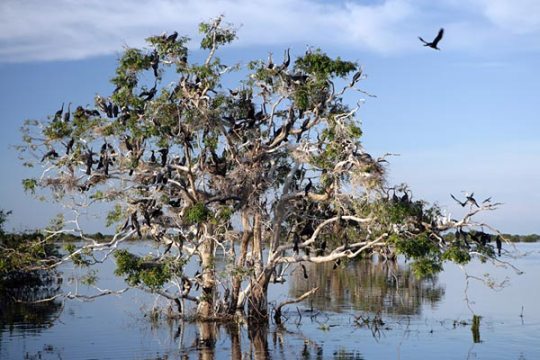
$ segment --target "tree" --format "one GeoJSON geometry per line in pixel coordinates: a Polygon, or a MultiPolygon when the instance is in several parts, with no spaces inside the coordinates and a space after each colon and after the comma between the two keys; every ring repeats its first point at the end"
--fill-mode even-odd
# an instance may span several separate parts
{"type": "Polygon", "coordinates": [[[207,55],[203,63],[195,63],[186,45],[189,39],[175,34],[149,37],[147,49],[127,48],[121,57],[112,82],[116,87],[110,97],[96,96],[94,107],[61,108],[46,121],[28,121],[23,129],[25,145],[19,147],[29,166],[42,165],[41,177],[22,181],[27,191],[45,190],[76,215],[69,222],[60,217],[48,231],[48,237],[70,232],[82,238],[82,247],[74,248],[54,265],[70,260],[86,266],[104,260],[95,254],[115,255],[118,275],[124,276],[129,285],[162,295],[174,302],[182,313],[184,301],[196,302],[199,319],[228,318],[246,309],[252,321],[268,320],[267,290],[270,283],[283,280],[289,266],[304,268],[303,263],[335,263],[375,253],[392,260],[399,253],[413,259],[417,274],[437,273],[445,259],[465,264],[474,255],[495,258],[491,235],[478,230],[480,225],[471,219],[478,212],[497,208],[489,199],[480,204],[465,201],[469,211],[461,221],[444,217],[440,209],[414,198],[406,185],[390,187],[385,183],[385,156],[374,158],[361,145],[362,128],[356,117],[360,102],[348,106],[345,96],[365,95],[358,87],[365,75],[357,63],[335,58],[318,49],[310,49],[293,61],[288,48],[279,62],[270,55],[267,60],[250,61],[247,67],[223,64],[217,55],[220,48],[236,39],[235,29],[219,18],[199,26],[202,34],[201,49],[207,55]],[[87,208],[101,202],[112,204],[105,224],[114,228],[114,236],[103,243],[91,237],[79,227],[78,217],[87,208]],[[160,253],[139,257],[125,249],[117,250],[119,244],[130,238],[152,238],[161,249],[160,253]],[[226,254],[227,263],[224,271],[218,271],[214,259],[218,250],[226,254]],[[194,275],[184,270],[193,257],[201,265],[194,275]],[[228,74],[235,72],[245,79],[233,85],[228,74]],[[457,228],[456,236],[450,242],[444,234],[457,228]]]}

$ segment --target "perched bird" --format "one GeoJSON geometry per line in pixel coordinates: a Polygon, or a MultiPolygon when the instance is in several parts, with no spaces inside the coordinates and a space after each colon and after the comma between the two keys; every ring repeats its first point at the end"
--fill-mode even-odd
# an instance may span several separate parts
{"type": "Polygon", "coordinates": [[[88,149],[88,151],[86,155],[86,174],[89,175],[91,174],[93,164],[94,164],[93,156],[95,153],[90,149],[88,149]]]}
{"type": "Polygon", "coordinates": [[[353,76],[353,77],[349,86],[353,86],[355,83],[359,81],[363,71],[361,67],[353,76]]]}
{"type": "Polygon", "coordinates": [[[442,38],[444,33],[444,30],[445,29],[441,28],[438,33],[437,35],[432,42],[428,42],[423,39],[423,38],[419,36],[418,38],[424,43],[424,46],[430,47],[437,50],[441,50],[437,47],[438,44],[442,38]]]}
{"type": "Polygon", "coordinates": [[[280,68],[281,71],[287,69],[290,63],[290,50],[289,48],[285,51],[284,60],[280,68]]]}
{"type": "Polygon", "coordinates": [[[303,275],[304,279],[308,279],[308,275],[307,270],[304,264],[301,264],[302,269],[303,271],[303,275]]]}
{"type": "Polygon", "coordinates": [[[53,149],[44,154],[41,160],[41,162],[42,162],[47,159],[53,158],[57,158],[59,156],[57,152],[53,149]]]}
{"type": "Polygon", "coordinates": [[[66,113],[63,116],[63,121],[67,123],[68,121],[69,123],[70,117],[70,107],[71,103],[69,103],[68,106],[66,113]]]}
{"type": "Polygon", "coordinates": [[[167,158],[169,150],[168,148],[164,148],[157,151],[160,153],[161,153],[161,166],[163,167],[165,166],[167,162],[167,158]]]}
{"type": "Polygon", "coordinates": [[[72,137],[66,146],[66,156],[67,154],[68,156],[71,151],[73,147],[75,141],[76,140],[72,137]]]}
{"type": "Polygon", "coordinates": [[[308,196],[309,192],[313,185],[311,179],[308,179],[309,181],[307,185],[306,185],[304,190],[306,198],[308,196]]]}
{"type": "Polygon", "coordinates": [[[293,250],[298,256],[299,250],[299,245],[300,239],[299,235],[295,233],[293,239],[293,250]]]}
{"type": "Polygon", "coordinates": [[[64,107],[64,103],[62,103],[61,109],[60,109],[56,112],[54,117],[54,121],[60,120],[62,117],[64,107]]]}
{"type": "Polygon", "coordinates": [[[174,31],[176,32],[174,32],[166,38],[167,43],[168,42],[172,42],[176,41],[178,34],[178,32],[174,31]]]}

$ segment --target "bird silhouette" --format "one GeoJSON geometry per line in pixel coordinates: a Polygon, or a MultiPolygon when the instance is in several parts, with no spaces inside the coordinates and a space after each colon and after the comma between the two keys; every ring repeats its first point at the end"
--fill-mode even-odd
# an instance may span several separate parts
{"type": "Polygon", "coordinates": [[[309,192],[313,185],[311,179],[307,179],[309,180],[309,183],[306,185],[304,190],[306,198],[308,196],[309,192]]]}
{"type": "Polygon", "coordinates": [[[434,38],[432,42],[428,42],[423,39],[423,38],[419,36],[418,38],[424,43],[424,46],[430,47],[437,50],[440,50],[437,46],[440,41],[442,38],[444,33],[444,29],[442,28],[441,28],[438,33],[436,37],[434,38]]]}
{"type": "Polygon", "coordinates": [[[44,154],[41,160],[41,162],[45,161],[47,159],[57,158],[59,156],[57,152],[53,149],[44,154]]]}

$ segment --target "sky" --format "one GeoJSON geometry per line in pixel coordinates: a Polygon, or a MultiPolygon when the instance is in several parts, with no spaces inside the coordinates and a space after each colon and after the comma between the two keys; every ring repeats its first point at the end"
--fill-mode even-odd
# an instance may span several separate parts
{"type": "MultiPolygon", "coordinates": [[[[368,97],[358,113],[363,125],[365,149],[373,154],[395,153],[388,168],[389,184],[408,183],[417,198],[441,205],[453,217],[463,216],[463,210],[451,199],[450,194],[463,197],[463,191],[473,192],[479,201],[489,197],[504,205],[481,218],[503,231],[517,234],[540,233],[540,140],[540,73],[538,69],[540,53],[540,0],[371,0],[367,1],[277,0],[152,0],[86,0],[1,0],[0,6],[0,113],[2,118],[0,136],[0,167],[5,173],[0,179],[0,209],[12,210],[7,229],[19,231],[42,227],[60,208],[37,201],[23,192],[20,180],[36,174],[22,167],[12,146],[21,143],[19,129],[25,119],[45,119],[64,103],[92,104],[95,94],[109,95],[114,89],[110,82],[119,55],[125,47],[142,47],[147,36],[176,31],[192,38],[191,47],[196,48],[197,24],[223,14],[226,21],[238,26],[238,40],[220,55],[225,61],[247,63],[250,59],[267,58],[269,51],[278,59],[289,46],[293,55],[302,55],[308,46],[321,48],[327,53],[360,63],[368,77],[361,84],[363,89],[377,97],[368,97]],[[442,26],[446,30],[438,51],[423,47],[417,36],[431,40],[442,26]]],[[[101,231],[96,220],[88,219],[89,226],[101,231]]]]}

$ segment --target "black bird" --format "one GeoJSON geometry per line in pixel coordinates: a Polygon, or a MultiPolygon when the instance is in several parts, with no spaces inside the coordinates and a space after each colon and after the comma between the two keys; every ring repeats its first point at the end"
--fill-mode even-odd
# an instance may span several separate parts
{"type": "Polygon", "coordinates": [[[174,31],[176,32],[174,32],[166,38],[167,43],[168,42],[172,42],[176,41],[178,34],[178,32],[174,31]]]}
{"type": "Polygon", "coordinates": [[[362,74],[362,69],[360,68],[353,76],[352,80],[351,81],[350,86],[353,86],[360,78],[362,74]]]}
{"type": "Polygon", "coordinates": [[[163,167],[165,166],[167,162],[167,158],[169,150],[168,148],[164,148],[157,151],[160,153],[161,153],[161,166],[163,167]]]}
{"type": "Polygon", "coordinates": [[[114,104],[112,108],[112,113],[114,118],[118,117],[119,112],[119,108],[118,105],[114,104]]]}
{"type": "Polygon", "coordinates": [[[54,121],[59,120],[62,118],[63,111],[64,107],[64,103],[62,103],[61,109],[60,109],[56,112],[54,117],[54,121]]]}
{"type": "Polygon", "coordinates": [[[141,228],[140,230],[140,225],[137,218],[137,212],[135,211],[131,216],[131,221],[133,226],[136,230],[139,237],[142,237],[141,228]]]}
{"type": "Polygon", "coordinates": [[[304,264],[301,264],[302,269],[303,271],[303,275],[304,279],[308,279],[308,275],[307,270],[304,264]]]}
{"type": "Polygon", "coordinates": [[[71,138],[67,145],[66,146],[66,155],[70,155],[69,154],[71,151],[74,144],[74,138],[71,138]]]}
{"type": "Polygon", "coordinates": [[[156,161],[155,153],[154,150],[151,150],[150,162],[155,163],[156,161]]]}
{"type": "Polygon", "coordinates": [[[154,51],[152,55],[152,59],[150,63],[153,70],[154,75],[157,79],[158,75],[158,68],[160,59],[159,58],[159,53],[158,55],[157,51],[154,51]]]}
{"type": "Polygon", "coordinates": [[[148,90],[144,91],[139,94],[139,97],[143,99],[144,101],[148,101],[152,99],[155,95],[157,92],[157,88],[155,84],[154,87],[148,90]]]}
{"type": "Polygon", "coordinates": [[[334,264],[333,266],[333,270],[337,269],[338,267],[341,263],[341,259],[337,259],[334,264]]]}
{"type": "Polygon", "coordinates": [[[496,245],[498,252],[498,256],[501,256],[502,243],[500,235],[499,234],[496,238],[496,245]]]}
{"type": "Polygon", "coordinates": [[[69,123],[70,117],[70,107],[71,103],[69,103],[68,106],[67,110],[63,117],[63,121],[67,123],[68,121],[69,123]]]}
{"type": "Polygon", "coordinates": [[[42,163],[45,159],[56,158],[59,156],[57,152],[53,149],[44,154],[41,160],[42,163]]]}
{"type": "Polygon", "coordinates": [[[298,256],[299,250],[299,243],[300,239],[299,235],[295,233],[293,239],[293,250],[298,256]]]}
{"type": "Polygon", "coordinates": [[[86,155],[86,174],[89,175],[91,174],[92,167],[94,163],[93,156],[94,154],[92,150],[90,149],[88,149],[88,151],[86,155]]]}
{"type": "Polygon", "coordinates": [[[478,203],[477,202],[473,197],[474,193],[470,193],[472,194],[466,196],[466,200],[463,202],[459,201],[452,193],[451,196],[451,197],[463,207],[464,207],[469,203],[474,206],[479,207],[478,203]]]}
{"type": "Polygon", "coordinates": [[[133,147],[130,141],[130,138],[127,134],[124,140],[126,147],[128,151],[133,151],[133,147]]]}
{"type": "Polygon", "coordinates": [[[290,50],[289,48],[285,51],[284,60],[282,64],[279,69],[281,71],[287,69],[290,63],[290,50]]]}
{"type": "Polygon", "coordinates": [[[444,33],[444,29],[442,28],[441,28],[438,33],[437,35],[432,42],[428,42],[423,39],[423,38],[419,36],[418,38],[424,43],[424,46],[430,47],[437,50],[440,50],[437,46],[439,42],[442,38],[444,33]]]}
{"type": "Polygon", "coordinates": [[[474,198],[474,196],[473,198],[474,193],[469,194],[471,195],[466,196],[467,202],[471,202],[470,203],[478,208],[479,208],[479,206],[477,202],[474,198]]]}
{"type": "Polygon", "coordinates": [[[306,185],[304,190],[306,198],[308,195],[309,191],[312,187],[313,185],[311,179],[308,179],[309,181],[307,185],[306,185]]]}

